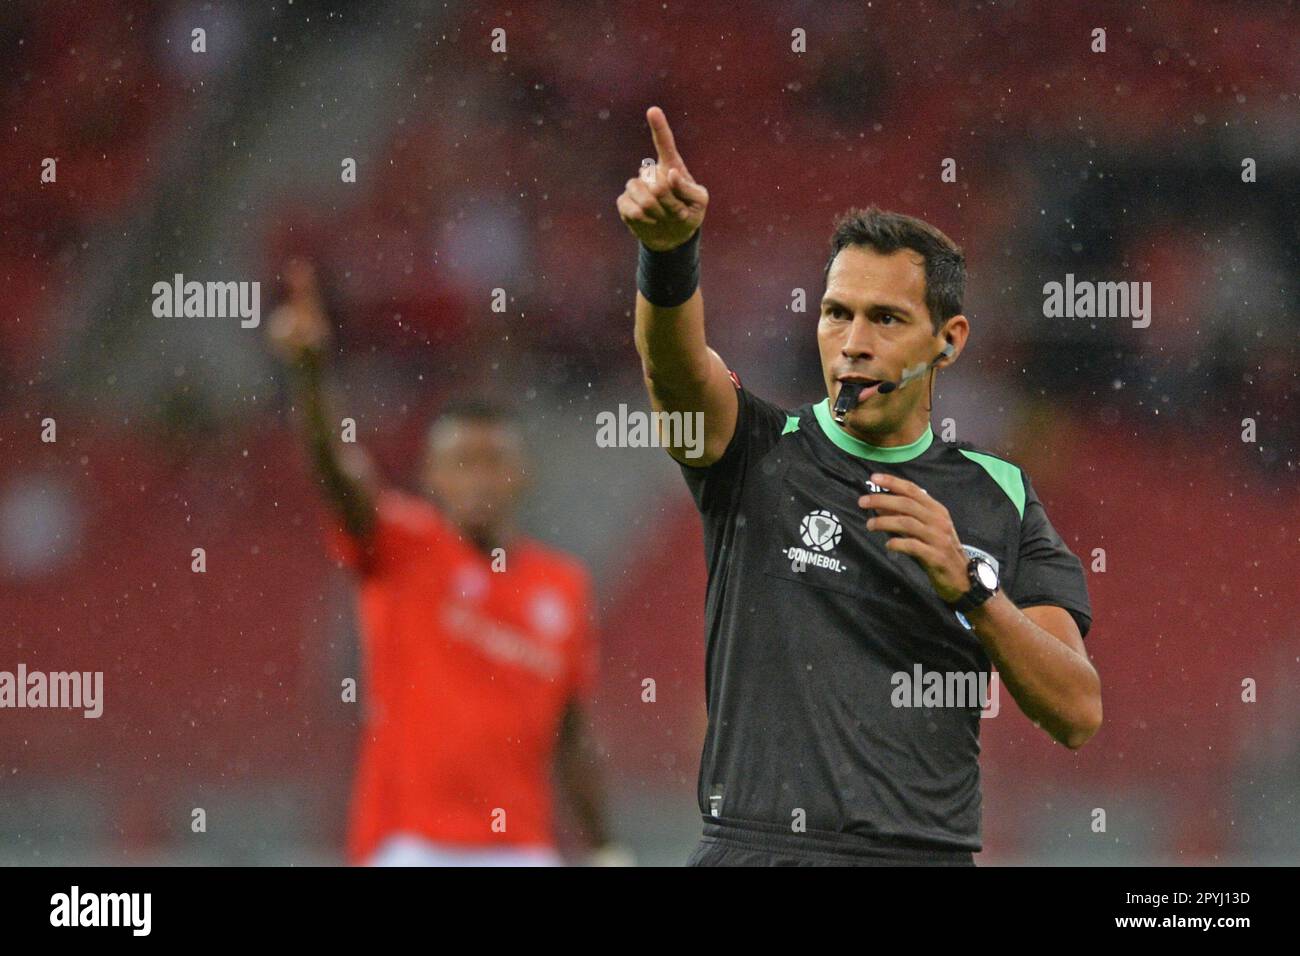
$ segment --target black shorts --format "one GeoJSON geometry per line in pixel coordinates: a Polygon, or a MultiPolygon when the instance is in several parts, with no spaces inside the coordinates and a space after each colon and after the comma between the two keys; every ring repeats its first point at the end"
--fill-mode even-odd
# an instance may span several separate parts
{"type": "Polygon", "coordinates": [[[702,839],[686,862],[687,866],[974,866],[973,851],[919,846],[868,844],[851,845],[821,838],[817,835],[768,832],[754,829],[720,825],[706,819],[702,839]]]}

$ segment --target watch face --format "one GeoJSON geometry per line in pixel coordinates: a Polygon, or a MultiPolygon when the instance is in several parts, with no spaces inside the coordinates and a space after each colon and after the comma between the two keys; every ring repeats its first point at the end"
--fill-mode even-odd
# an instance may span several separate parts
{"type": "Polygon", "coordinates": [[[979,583],[986,589],[990,591],[996,590],[998,583],[998,577],[997,573],[991,565],[983,561],[976,562],[976,573],[979,578],[979,583]]]}

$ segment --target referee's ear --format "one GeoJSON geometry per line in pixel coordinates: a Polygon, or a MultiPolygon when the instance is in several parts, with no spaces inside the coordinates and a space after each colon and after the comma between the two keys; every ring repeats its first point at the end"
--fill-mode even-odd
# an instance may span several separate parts
{"type": "Polygon", "coordinates": [[[969,323],[964,315],[959,314],[951,317],[945,324],[945,328],[936,335],[943,341],[943,349],[951,348],[951,354],[944,356],[940,353],[935,363],[936,368],[945,368],[955,363],[963,348],[969,333],[969,323]]]}

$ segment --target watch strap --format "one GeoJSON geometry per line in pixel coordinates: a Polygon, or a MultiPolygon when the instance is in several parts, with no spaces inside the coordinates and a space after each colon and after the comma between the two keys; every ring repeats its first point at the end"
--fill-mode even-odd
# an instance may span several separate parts
{"type": "Polygon", "coordinates": [[[996,593],[996,588],[990,590],[983,585],[976,572],[977,565],[986,563],[977,558],[971,558],[967,566],[968,576],[971,582],[971,588],[950,605],[956,611],[966,613],[979,607],[996,593]]]}

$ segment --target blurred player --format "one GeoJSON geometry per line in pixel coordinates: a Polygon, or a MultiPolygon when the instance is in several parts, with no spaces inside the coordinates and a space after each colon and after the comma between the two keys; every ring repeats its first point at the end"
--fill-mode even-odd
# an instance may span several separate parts
{"type": "Polygon", "coordinates": [[[521,428],[505,411],[487,404],[466,403],[444,409],[429,428],[418,497],[379,487],[373,467],[359,448],[338,441],[338,421],[326,414],[321,383],[329,328],[313,268],[295,261],[286,271],[288,298],[268,322],[273,350],[291,367],[316,473],[341,522],[336,549],[359,577],[361,626],[365,663],[359,696],[366,706],[350,819],[348,857],[371,865],[551,865],[560,863],[552,831],[552,771],[597,862],[625,862],[625,853],[608,843],[594,749],[584,708],[594,671],[588,575],[576,560],[516,533],[513,516],[528,473],[521,428]]]}

